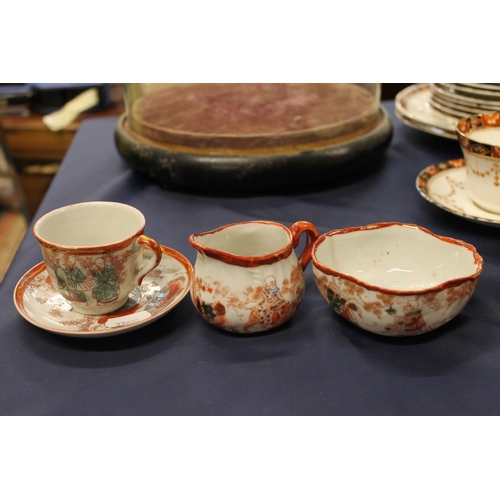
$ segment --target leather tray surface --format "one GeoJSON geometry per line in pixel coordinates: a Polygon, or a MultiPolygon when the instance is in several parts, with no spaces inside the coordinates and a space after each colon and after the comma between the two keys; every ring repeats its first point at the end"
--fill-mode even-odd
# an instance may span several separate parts
{"type": "Polygon", "coordinates": [[[277,148],[282,150],[321,141],[327,141],[362,129],[374,121],[377,109],[376,99],[366,88],[352,83],[249,83],[245,84],[225,83],[207,84],[171,84],[164,88],[137,98],[132,105],[128,116],[130,129],[139,135],[151,140],[160,142],[170,148],[177,147],[197,149],[204,148],[217,149],[224,154],[231,154],[231,150],[253,154],[258,150],[277,148]]]}

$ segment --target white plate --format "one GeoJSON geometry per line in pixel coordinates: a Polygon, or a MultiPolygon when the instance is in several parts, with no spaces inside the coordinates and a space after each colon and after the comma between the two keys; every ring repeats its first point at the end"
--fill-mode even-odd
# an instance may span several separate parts
{"type": "Polygon", "coordinates": [[[438,96],[447,100],[458,104],[480,108],[491,111],[499,110],[500,105],[500,97],[494,100],[492,99],[484,99],[462,94],[448,90],[445,84],[434,83],[430,85],[430,90],[433,96],[438,96]]]}
{"type": "Polygon", "coordinates": [[[145,326],[159,319],[173,309],[189,291],[193,272],[192,266],[186,258],[179,253],[161,245],[163,255],[159,266],[146,275],[141,285],[132,291],[126,304],[118,310],[102,316],[80,314],[74,311],[69,303],[57,292],[48,275],[45,264],[41,262],[28,271],[19,281],[14,291],[14,303],[21,316],[34,325],[59,335],[77,337],[101,337],[117,335],[145,326]]]}
{"type": "Polygon", "coordinates": [[[475,204],[468,196],[465,190],[465,186],[466,168],[463,159],[458,159],[430,166],[420,172],[416,180],[416,185],[417,189],[426,200],[447,211],[464,218],[480,223],[493,226],[500,226],[500,214],[495,214],[484,210],[475,204]]]}
{"type": "Polygon", "coordinates": [[[455,115],[457,111],[462,113],[459,115],[462,117],[468,115],[497,112],[500,111],[500,105],[496,106],[479,106],[481,105],[474,106],[463,104],[456,101],[449,100],[445,97],[437,93],[433,92],[431,97],[432,105],[446,114],[455,115]]]}
{"type": "Polygon", "coordinates": [[[453,94],[471,98],[472,99],[485,100],[486,102],[491,101],[500,101],[500,93],[498,90],[498,88],[494,90],[487,90],[469,86],[468,84],[452,83],[442,83],[444,84],[439,84],[442,88],[453,94]]]}
{"type": "Polygon", "coordinates": [[[444,114],[435,109],[431,104],[431,93],[429,84],[424,83],[412,85],[398,93],[395,99],[395,108],[396,116],[404,123],[416,129],[436,135],[453,139],[457,139],[455,128],[458,121],[455,117],[444,114]]]}
{"type": "Polygon", "coordinates": [[[500,92],[500,84],[496,83],[456,83],[459,87],[463,87],[471,89],[476,89],[490,91],[497,93],[500,92]]]}

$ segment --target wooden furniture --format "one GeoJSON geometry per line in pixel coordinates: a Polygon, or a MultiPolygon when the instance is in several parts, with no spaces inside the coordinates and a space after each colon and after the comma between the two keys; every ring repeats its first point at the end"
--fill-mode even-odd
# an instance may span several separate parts
{"type": "Polygon", "coordinates": [[[0,116],[0,129],[2,129],[9,154],[19,174],[20,180],[30,215],[33,216],[45,194],[80,125],[83,120],[94,118],[102,118],[121,115],[124,111],[124,104],[117,104],[110,108],[90,113],[83,113],[75,121],[59,132],[51,132],[42,121],[42,115],[34,113],[28,116],[0,116]]]}

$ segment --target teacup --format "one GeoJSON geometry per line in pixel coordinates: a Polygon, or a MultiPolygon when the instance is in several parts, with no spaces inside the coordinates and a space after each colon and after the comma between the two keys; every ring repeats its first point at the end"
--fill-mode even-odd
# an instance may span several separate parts
{"type": "Polygon", "coordinates": [[[455,317],[469,301],[476,287],[484,261],[473,246],[460,240],[436,235],[424,228],[416,225],[393,222],[374,224],[331,231],[319,237],[313,246],[312,258],[313,274],[318,288],[323,298],[334,311],[345,319],[365,330],[385,336],[412,336],[426,333],[443,325],[455,317]]]}
{"type": "Polygon", "coordinates": [[[486,210],[495,213],[500,213],[500,113],[481,114],[465,117],[459,120],[457,127],[457,133],[466,164],[466,173],[465,188],[468,195],[477,205],[486,210]]]}
{"type": "Polygon", "coordinates": [[[74,204],[56,209],[42,216],[34,225],[33,232],[39,243],[45,264],[53,285],[78,313],[97,315],[106,314],[119,308],[125,304],[129,294],[135,286],[140,285],[145,275],[160,264],[162,253],[157,242],[143,234],[145,223],[145,216],[134,207],[121,203],[97,201],[74,204]],[[150,249],[154,254],[154,259],[144,259],[143,254],[145,249],[150,249]]]}
{"type": "Polygon", "coordinates": [[[197,255],[191,289],[191,296],[193,303],[200,314],[208,323],[225,330],[237,333],[253,333],[266,331],[280,326],[291,318],[301,303],[305,288],[305,280],[303,272],[311,258],[312,245],[318,236],[318,231],[312,223],[301,221],[295,223],[289,228],[279,223],[268,221],[251,221],[225,225],[212,231],[191,235],[188,240],[197,251],[197,255]],[[293,250],[298,246],[303,233],[307,238],[299,258],[293,250]]]}

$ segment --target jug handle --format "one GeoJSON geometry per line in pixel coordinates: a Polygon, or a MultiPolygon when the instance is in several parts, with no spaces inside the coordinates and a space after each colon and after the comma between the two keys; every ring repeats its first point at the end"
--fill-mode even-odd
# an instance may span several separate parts
{"type": "Polygon", "coordinates": [[[299,245],[301,235],[305,233],[307,237],[306,244],[299,257],[300,265],[304,271],[311,259],[313,245],[319,235],[318,231],[315,225],[306,221],[298,221],[289,228],[292,233],[292,245],[294,249],[299,245]]]}

